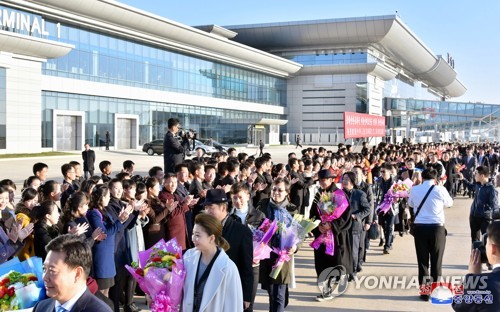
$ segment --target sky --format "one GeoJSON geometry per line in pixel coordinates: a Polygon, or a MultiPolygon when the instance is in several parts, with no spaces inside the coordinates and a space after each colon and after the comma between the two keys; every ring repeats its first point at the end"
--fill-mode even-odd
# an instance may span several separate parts
{"type": "Polygon", "coordinates": [[[305,0],[255,0],[251,1],[231,0],[214,0],[210,1],[194,0],[173,1],[159,0],[121,0],[120,2],[189,26],[213,24],[221,26],[232,25],[325,19],[398,14],[402,20],[435,55],[442,55],[446,59],[448,52],[454,58],[457,77],[467,88],[467,92],[461,97],[449,100],[464,102],[481,102],[491,104],[500,104],[500,63],[495,56],[500,54],[500,1],[494,0],[479,1],[459,0],[422,0],[418,1],[384,0],[379,1],[369,0],[305,0]]]}

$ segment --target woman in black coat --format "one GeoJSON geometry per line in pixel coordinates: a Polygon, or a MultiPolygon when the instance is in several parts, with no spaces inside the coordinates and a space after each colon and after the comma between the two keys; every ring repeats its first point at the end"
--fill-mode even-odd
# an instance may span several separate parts
{"type": "Polygon", "coordinates": [[[39,257],[45,260],[47,253],[45,247],[52,239],[60,235],[57,225],[60,216],[58,207],[55,201],[43,201],[41,205],[34,208],[36,220],[34,227],[34,242],[35,256],[39,257]]]}

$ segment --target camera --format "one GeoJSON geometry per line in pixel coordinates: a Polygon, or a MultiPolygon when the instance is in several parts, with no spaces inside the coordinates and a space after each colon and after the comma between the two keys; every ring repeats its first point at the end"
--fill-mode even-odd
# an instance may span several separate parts
{"type": "Polygon", "coordinates": [[[474,241],[472,244],[472,249],[477,249],[480,251],[481,263],[488,263],[488,261],[486,251],[486,246],[488,237],[487,233],[486,233],[482,235],[482,239],[479,241],[474,241]]]}

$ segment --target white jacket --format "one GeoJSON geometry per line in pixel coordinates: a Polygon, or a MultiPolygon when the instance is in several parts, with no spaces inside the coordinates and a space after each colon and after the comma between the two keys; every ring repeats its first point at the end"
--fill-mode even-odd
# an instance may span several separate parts
{"type": "MultiPolygon", "coordinates": [[[[243,297],[241,281],[239,275],[236,265],[231,261],[225,252],[222,249],[214,263],[206,282],[204,289],[200,308],[200,312],[234,312],[243,311],[243,297]]],[[[201,253],[198,249],[193,248],[185,252],[183,257],[186,273],[186,277],[184,283],[184,293],[183,298],[182,311],[188,312],[192,312],[193,308],[194,290],[196,275],[201,253]]]]}

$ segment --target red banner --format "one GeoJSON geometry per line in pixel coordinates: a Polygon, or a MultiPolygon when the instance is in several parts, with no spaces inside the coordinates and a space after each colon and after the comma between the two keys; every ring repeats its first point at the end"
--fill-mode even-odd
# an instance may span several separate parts
{"type": "Polygon", "coordinates": [[[351,138],[382,137],[386,137],[386,132],[385,117],[351,112],[344,112],[344,136],[346,139],[351,138]]]}

